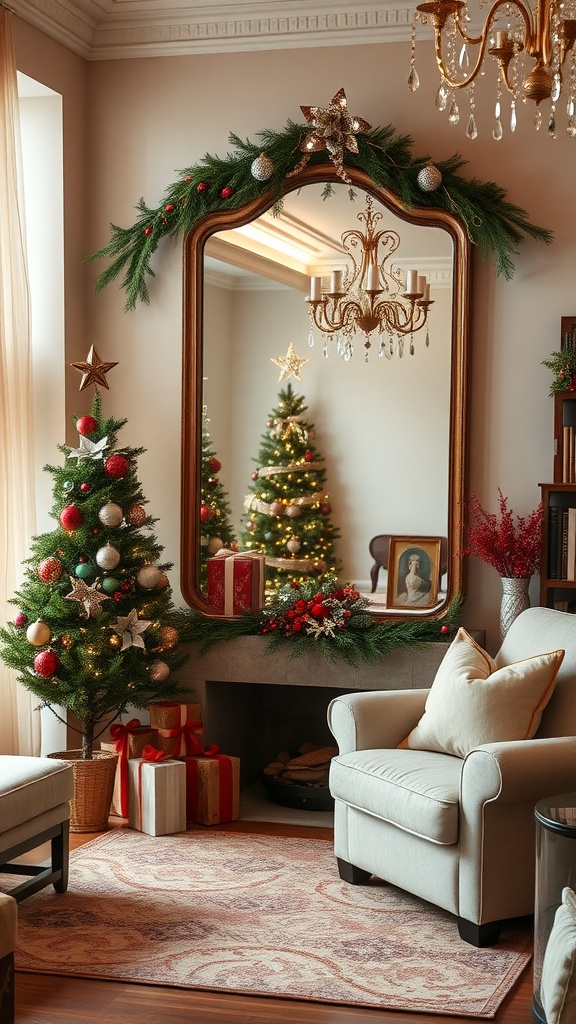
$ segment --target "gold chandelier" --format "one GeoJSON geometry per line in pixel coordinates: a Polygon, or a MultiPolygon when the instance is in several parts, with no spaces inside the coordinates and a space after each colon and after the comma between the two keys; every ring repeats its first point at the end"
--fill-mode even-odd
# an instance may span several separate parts
{"type": "MultiPolygon", "coordinates": [[[[359,332],[365,336],[364,345],[366,362],[372,345],[371,336],[377,331],[379,336],[378,355],[391,359],[395,352],[402,358],[406,336],[410,335],[409,352],[414,355],[414,335],[427,325],[429,309],[432,304],[428,280],[416,270],[409,270],[406,276],[390,262],[400,243],[400,235],[391,229],[376,230],[376,226],[383,217],[382,213],[374,210],[372,197],[366,196],[366,210],[357,215],[357,219],[365,224],[365,233],[357,229],[348,229],[341,237],[342,249],[351,261],[351,268],[331,272],[329,291],[322,292],[322,277],[312,276],[308,299],[311,324],[309,344],[314,345],[314,325],[323,335],[323,354],[328,357],[328,339],[335,342],[337,351],[346,362],[352,357],[354,336],[359,332]]],[[[426,346],[430,342],[426,332],[426,346]]]]}
{"type": "Polygon", "coordinates": [[[551,99],[547,125],[548,134],[556,138],[557,103],[563,94],[568,121],[566,129],[569,136],[576,136],[575,110],[576,96],[576,3],[572,0],[536,0],[536,10],[532,9],[527,0],[495,0],[488,12],[480,35],[470,34],[471,14],[466,0],[430,0],[417,6],[413,19],[411,65],[407,85],[411,92],[420,86],[415,65],[416,26],[418,21],[425,25],[430,17],[434,29],[436,61],[441,78],[436,100],[438,110],[447,111],[449,122],[458,124],[461,114],[457,98],[459,89],[468,93],[469,107],[466,134],[471,140],[477,137],[474,88],[477,77],[486,73],[485,56],[492,56],[497,77],[495,113],[492,135],[497,142],[503,135],[502,112],[503,87],[510,95],[510,131],[516,130],[518,102],[532,101],[536,106],[534,121],[537,130],[544,124],[539,104],[544,100],[551,99]]]}

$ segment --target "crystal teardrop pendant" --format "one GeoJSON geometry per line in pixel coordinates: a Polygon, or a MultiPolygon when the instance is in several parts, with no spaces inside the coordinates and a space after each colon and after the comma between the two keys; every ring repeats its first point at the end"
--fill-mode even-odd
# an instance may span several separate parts
{"type": "Polygon", "coordinates": [[[561,86],[560,73],[556,72],[553,79],[551,94],[551,98],[554,103],[559,99],[561,90],[561,86]]]}
{"type": "Polygon", "coordinates": [[[454,125],[458,124],[460,115],[459,114],[459,109],[454,96],[452,98],[448,114],[448,119],[450,123],[454,125]]]}
{"type": "Polygon", "coordinates": [[[569,118],[573,117],[575,112],[575,107],[574,100],[572,97],[568,100],[566,111],[569,118]]]}
{"type": "Polygon", "coordinates": [[[428,328],[426,332],[426,336],[425,343],[426,347],[429,347],[430,343],[429,333],[428,328]]]}
{"type": "Polygon", "coordinates": [[[515,132],[517,125],[517,119],[515,102],[513,99],[511,103],[510,128],[511,132],[515,132]]]}
{"type": "Polygon", "coordinates": [[[466,132],[466,136],[471,140],[476,139],[478,134],[477,127],[474,114],[472,112],[469,118],[467,127],[466,132]]]}
{"type": "Polygon", "coordinates": [[[404,339],[400,337],[398,340],[398,352],[399,358],[402,358],[404,353],[404,339]]]}
{"type": "Polygon", "coordinates": [[[323,356],[324,358],[328,358],[328,345],[326,337],[323,342],[323,356]]]}
{"type": "Polygon", "coordinates": [[[535,114],[534,119],[534,125],[537,131],[540,130],[542,123],[542,113],[539,109],[535,114]]]}
{"type": "Polygon", "coordinates": [[[407,81],[407,87],[410,92],[414,92],[418,90],[420,83],[418,74],[416,70],[415,65],[412,65],[410,69],[409,75],[407,81]]]}
{"type": "Polygon", "coordinates": [[[567,131],[568,135],[572,138],[576,136],[576,126],[573,118],[570,118],[567,127],[567,131]]]}
{"type": "Polygon", "coordinates": [[[552,107],[549,118],[547,128],[549,134],[552,138],[556,139],[556,129],[555,112],[554,107],[552,107]]]}
{"type": "Polygon", "coordinates": [[[411,340],[409,348],[410,355],[414,355],[414,345],[412,340],[411,340]]]}
{"type": "Polygon", "coordinates": [[[311,328],[308,339],[308,343],[309,347],[313,347],[314,345],[314,336],[311,328]]]}
{"type": "Polygon", "coordinates": [[[448,91],[445,85],[441,84],[438,90],[436,97],[436,106],[439,111],[442,112],[446,111],[448,96],[448,91]]]}
{"type": "Polygon", "coordinates": [[[462,47],[459,58],[459,65],[462,70],[466,70],[469,66],[470,62],[467,45],[466,47],[465,43],[462,47]]]}
{"type": "Polygon", "coordinates": [[[495,121],[492,133],[492,136],[495,141],[500,141],[503,136],[503,130],[501,121],[498,116],[495,121]]]}

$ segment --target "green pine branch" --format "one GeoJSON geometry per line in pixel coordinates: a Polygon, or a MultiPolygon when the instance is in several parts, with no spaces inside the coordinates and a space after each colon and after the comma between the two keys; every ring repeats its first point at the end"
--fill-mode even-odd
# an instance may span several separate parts
{"type": "MultiPolygon", "coordinates": [[[[126,295],[125,310],[133,310],[139,301],[150,303],[147,276],[155,276],[151,261],[164,238],[184,235],[206,214],[217,210],[236,209],[265,193],[269,194],[274,211],[281,208],[287,177],[302,160],[301,143],[310,130],[307,126],[288,121],[283,131],[261,130],[255,143],[230,134],[231,151],[223,157],[206,154],[199,163],[179,172],[179,178],[168,186],[158,207],[152,209],[141,197],[136,207],[139,215],[132,226],[125,228],[112,224],[109,243],[84,258],[86,262],[105,259],[110,261],[97,278],[95,290],[100,291],[119,277],[126,295]],[[251,175],[251,164],[264,151],[275,168],[268,182],[259,182],[251,175]]],[[[391,190],[408,208],[416,206],[440,208],[458,217],[465,226],[471,242],[478,247],[483,259],[494,256],[497,274],[509,279],[513,276],[515,258],[520,244],[526,236],[549,244],[554,236],[549,230],[532,224],[526,211],[507,200],[505,190],[495,183],[463,178],[459,172],[467,162],[458,154],[436,164],[442,175],[442,186],[433,192],[422,192],[417,183],[418,172],[431,161],[429,156],[413,157],[411,136],[397,134],[392,125],[357,135],[358,154],[346,152],[346,166],[363,170],[376,185],[391,190]]],[[[312,166],[326,163],[326,154],[312,153],[308,160],[312,166]]]]}

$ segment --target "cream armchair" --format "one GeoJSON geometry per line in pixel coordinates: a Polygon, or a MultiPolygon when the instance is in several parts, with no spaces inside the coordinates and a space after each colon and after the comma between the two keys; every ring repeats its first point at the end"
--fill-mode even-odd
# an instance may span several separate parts
{"type": "Polygon", "coordinates": [[[478,947],[496,943],[503,920],[534,913],[535,803],[544,797],[576,789],[576,616],[545,608],[531,608],[522,613],[512,625],[495,659],[498,668],[560,648],[566,651],[552,695],[534,739],[483,744],[463,758],[428,750],[396,749],[422,717],[428,689],[363,692],[336,697],[328,707],[328,723],[340,750],[330,766],[330,788],[335,801],[334,846],[341,879],[360,885],[374,875],[456,915],[461,938],[478,947]]]}

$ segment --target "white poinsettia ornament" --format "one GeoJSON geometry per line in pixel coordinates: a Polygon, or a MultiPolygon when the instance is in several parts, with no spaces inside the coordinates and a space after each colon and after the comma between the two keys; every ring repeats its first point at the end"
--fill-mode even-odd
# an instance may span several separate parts
{"type": "Polygon", "coordinates": [[[137,610],[134,607],[127,616],[119,616],[116,623],[112,627],[116,633],[122,637],[122,647],[122,652],[132,646],[146,649],[142,635],[151,624],[151,620],[147,620],[139,619],[137,610]]]}

